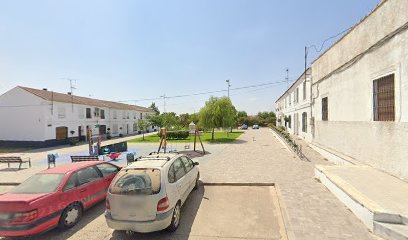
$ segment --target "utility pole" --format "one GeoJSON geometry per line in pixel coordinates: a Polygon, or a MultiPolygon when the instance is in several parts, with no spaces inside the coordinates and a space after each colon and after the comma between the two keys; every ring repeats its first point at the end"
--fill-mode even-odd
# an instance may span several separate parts
{"type": "Polygon", "coordinates": [[[287,88],[289,88],[289,70],[287,67],[286,71],[286,75],[285,79],[287,84],[287,88]]]}
{"type": "Polygon", "coordinates": [[[228,88],[228,97],[230,100],[230,86],[231,88],[230,80],[226,80],[226,81],[228,88]]]}
{"type": "Polygon", "coordinates": [[[166,94],[165,94],[161,96],[159,96],[163,98],[163,102],[164,106],[163,113],[167,112],[166,111],[166,94]]]}
{"type": "MultiPolygon", "coordinates": [[[[312,136],[314,137],[314,123],[311,122],[312,121],[314,121],[313,114],[313,109],[312,105],[313,100],[312,91],[313,91],[312,84],[312,76],[310,76],[310,80],[309,82],[310,86],[310,123],[312,136]]],[[[308,52],[308,48],[309,47],[305,46],[305,78],[305,82],[307,82],[307,62],[308,52]]]]}

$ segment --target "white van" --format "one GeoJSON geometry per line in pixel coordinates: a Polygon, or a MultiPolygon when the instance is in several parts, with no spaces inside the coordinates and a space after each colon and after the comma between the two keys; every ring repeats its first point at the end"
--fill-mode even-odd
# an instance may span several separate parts
{"type": "Polygon", "coordinates": [[[179,225],[180,221],[180,209],[183,204],[192,190],[198,188],[200,175],[198,165],[185,155],[176,153],[170,153],[168,154],[156,154],[143,157],[120,171],[113,180],[108,190],[106,201],[106,209],[105,216],[108,226],[113,229],[131,231],[144,233],[158,231],[165,229],[171,231],[175,231],[179,225]]]}

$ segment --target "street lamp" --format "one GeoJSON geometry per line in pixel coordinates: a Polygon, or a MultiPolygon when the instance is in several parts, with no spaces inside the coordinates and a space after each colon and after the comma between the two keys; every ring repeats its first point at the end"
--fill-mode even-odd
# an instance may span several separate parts
{"type": "Polygon", "coordinates": [[[231,85],[230,82],[230,80],[226,80],[226,81],[228,88],[228,98],[230,98],[230,93],[229,95],[231,85]]]}
{"type": "Polygon", "coordinates": [[[163,102],[164,106],[163,113],[167,112],[166,111],[166,95],[165,94],[159,97],[163,98],[163,102]]]}

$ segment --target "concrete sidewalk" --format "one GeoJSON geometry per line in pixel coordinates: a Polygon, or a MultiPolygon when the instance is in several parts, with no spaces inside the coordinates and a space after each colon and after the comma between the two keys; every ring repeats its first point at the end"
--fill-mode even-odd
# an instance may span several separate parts
{"type": "Polygon", "coordinates": [[[408,239],[408,183],[402,180],[368,166],[356,165],[321,166],[317,165],[315,171],[315,176],[355,214],[371,231],[387,239],[408,239]]]}
{"type": "MultiPolygon", "coordinates": [[[[4,185],[15,185],[25,180],[36,173],[48,168],[47,159],[47,155],[53,153],[57,153],[60,157],[56,159],[56,165],[61,166],[71,162],[69,158],[70,155],[88,155],[88,145],[82,144],[83,145],[71,146],[67,146],[67,145],[49,148],[35,149],[22,152],[12,153],[2,153],[0,156],[15,156],[28,157],[31,159],[32,167],[28,169],[28,164],[23,164],[21,169],[18,169],[18,164],[12,163],[9,169],[6,164],[0,164],[0,185],[3,185],[0,189],[0,193],[10,188],[8,187],[4,187],[4,185]]],[[[139,144],[135,143],[128,143],[128,147],[129,151],[137,149],[138,155],[144,155],[149,153],[149,152],[157,150],[158,144],[156,143],[143,143],[139,144]]],[[[135,135],[126,137],[103,141],[103,145],[112,144],[142,137],[142,135],[135,135]]],[[[120,161],[112,163],[122,166],[126,165],[125,156],[121,156],[120,161]]],[[[144,134],[146,136],[157,133],[144,134]]]]}
{"type": "Polygon", "coordinates": [[[220,153],[206,161],[200,161],[201,176],[202,182],[218,182],[275,183],[279,189],[278,193],[284,217],[287,234],[289,239],[309,240],[326,239],[345,239],[372,240],[378,238],[369,232],[367,228],[324,186],[314,179],[314,171],[315,163],[332,165],[317,153],[311,152],[308,157],[312,158],[310,162],[301,160],[285,147],[273,132],[266,128],[262,128],[258,130],[248,130],[239,138],[240,142],[235,144],[231,144],[220,153]],[[311,154],[316,154],[315,158],[311,154]]]}

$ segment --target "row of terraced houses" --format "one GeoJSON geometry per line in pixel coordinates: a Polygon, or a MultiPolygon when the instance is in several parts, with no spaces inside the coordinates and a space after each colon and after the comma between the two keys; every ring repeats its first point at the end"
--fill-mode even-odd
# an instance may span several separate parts
{"type": "MultiPolygon", "coordinates": [[[[148,108],[120,103],[77,96],[50,91],[46,89],[36,89],[18,86],[10,90],[0,96],[0,145],[4,146],[19,147],[45,147],[66,144],[72,139],[86,140],[91,137],[101,135],[103,138],[121,136],[140,133],[143,129],[139,129],[137,123],[140,119],[144,119],[153,112],[148,108]]],[[[145,131],[153,131],[158,130],[153,126],[149,126],[145,131]]]]}
{"type": "Polygon", "coordinates": [[[339,164],[347,164],[355,162],[366,164],[389,173],[400,178],[408,179],[408,13],[408,0],[384,0],[367,16],[352,28],[340,39],[314,61],[311,65],[276,101],[277,125],[284,126],[292,134],[309,142],[311,146],[328,159],[339,164]]]}

